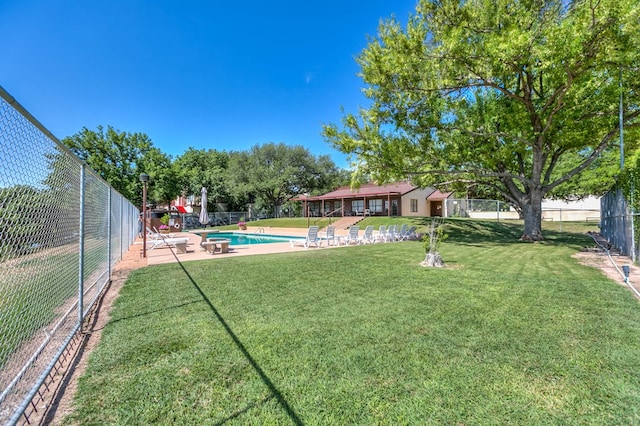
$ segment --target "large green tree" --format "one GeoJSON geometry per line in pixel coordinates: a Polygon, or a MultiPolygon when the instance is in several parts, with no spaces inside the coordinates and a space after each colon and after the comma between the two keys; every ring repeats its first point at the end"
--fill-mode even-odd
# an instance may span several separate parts
{"type": "MultiPolygon", "coordinates": [[[[137,161],[137,168],[136,179],[139,179],[140,172],[148,174],[150,178],[148,182],[148,202],[154,204],[167,205],[180,194],[182,189],[179,179],[179,171],[176,167],[170,156],[162,152],[159,148],[152,147],[141,153],[137,161]]],[[[139,185],[139,181],[131,182],[135,185],[139,185]]]]}
{"type": "Polygon", "coordinates": [[[315,192],[328,189],[334,189],[334,184],[340,181],[340,172],[328,156],[315,157],[305,148],[301,146],[292,146],[281,143],[268,143],[263,145],[256,145],[247,151],[232,153],[229,162],[228,173],[230,190],[239,201],[255,202],[257,209],[267,209],[276,217],[279,213],[279,207],[296,195],[315,192]]]}
{"type": "Polygon", "coordinates": [[[214,150],[196,149],[191,147],[175,159],[174,166],[179,176],[182,192],[183,194],[200,196],[202,186],[207,188],[208,211],[216,211],[210,207],[216,202],[224,202],[233,207],[232,199],[230,197],[226,176],[229,159],[229,155],[227,152],[214,150]]]}
{"type": "MultiPolygon", "coordinates": [[[[324,137],[338,149],[356,155],[359,173],[371,174],[381,181],[412,177],[421,184],[454,187],[458,185],[481,185],[496,191],[521,210],[525,220],[522,239],[541,240],[541,203],[544,196],[560,190],[563,185],[596,167],[598,159],[609,150],[616,149],[619,131],[619,96],[624,95],[622,118],[625,129],[631,130],[639,124],[640,9],[637,0],[546,1],[480,0],[420,0],[405,29],[393,18],[380,25],[379,33],[357,59],[370,103],[357,114],[346,114],[341,128],[332,123],[324,127],[324,137]]],[[[638,141],[627,137],[626,144],[632,148],[638,141]]]]}
{"type": "Polygon", "coordinates": [[[119,131],[108,125],[106,129],[99,125],[96,130],[84,128],[79,132],[61,140],[68,148],[95,171],[113,187],[133,203],[141,206],[142,200],[142,184],[139,179],[140,173],[146,173],[150,175],[149,188],[149,202],[167,202],[179,194],[179,190],[171,164],[171,158],[153,146],[151,139],[145,133],[130,133],[119,131]]]}

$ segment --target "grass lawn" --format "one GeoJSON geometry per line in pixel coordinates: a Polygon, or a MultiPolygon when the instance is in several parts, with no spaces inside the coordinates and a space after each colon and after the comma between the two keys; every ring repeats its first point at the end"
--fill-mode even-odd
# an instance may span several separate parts
{"type": "Polygon", "coordinates": [[[538,244],[517,242],[522,226],[514,222],[447,221],[448,238],[440,248],[448,269],[427,269],[418,265],[425,255],[421,242],[403,242],[259,256],[224,258],[149,267],[134,272],[123,288],[86,373],[80,380],[74,415],[66,421],[84,424],[393,424],[640,424],[640,306],[627,289],[605,278],[598,270],[580,265],[570,255],[592,243],[584,234],[546,232],[547,241],[538,244]]]}

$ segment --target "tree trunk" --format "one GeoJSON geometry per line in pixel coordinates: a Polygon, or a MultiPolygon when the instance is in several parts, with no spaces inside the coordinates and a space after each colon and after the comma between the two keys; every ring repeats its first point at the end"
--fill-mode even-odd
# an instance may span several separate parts
{"type": "Polygon", "coordinates": [[[526,241],[540,241],[544,239],[541,231],[542,215],[542,192],[538,190],[531,190],[530,197],[522,206],[522,210],[524,218],[524,232],[520,239],[526,241]]]}
{"type": "Polygon", "coordinates": [[[444,267],[444,262],[440,254],[438,253],[427,253],[424,260],[421,263],[422,266],[431,267],[444,267]]]}

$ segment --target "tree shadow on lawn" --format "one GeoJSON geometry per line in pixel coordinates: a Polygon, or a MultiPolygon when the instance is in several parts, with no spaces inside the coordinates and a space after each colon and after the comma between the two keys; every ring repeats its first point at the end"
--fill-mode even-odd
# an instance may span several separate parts
{"type": "MultiPolygon", "coordinates": [[[[248,405],[243,409],[237,411],[231,415],[224,419],[214,424],[217,425],[222,425],[230,421],[235,419],[248,412],[252,409],[266,403],[275,397],[275,395],[271,394],[248,405]]],[[[296,424],[302,424],[301,422],[296,424]]]]}
{"type": "Polygon", "coordinates": [[[545,238],[545,243],[550,244],[555,244],[573,248],[579,251],[587,247],[595,247],[595,243],[591,237],[586,234],[572,233],[553,231],[543,231],[543,235],[545,238]]]}
{"type": "Polygon", "coordinates": [[[271,396],[264,398],[260,401],[248,405],[245,409],[235,413],[223,422],[230,420],[239,416],[253,407],[259,404],[266,402],[272,398],[275,397],[280,405],[282,406],[295,425],[303,425],[303,423],[279,390],[258,364],[213,304],[174,253],[177,262],[180,266],[189,280],[201,296],[204,301],[209,307],[215,316],[236,345],[264,383],[268,388],[271,393],[271,396]]]}
{"type": "MultiPolygon", "coordinates": [[[[445,234],[448,236],[447,241],[459,244],[464,244],[478,246],[492,244],[517,243],[522,233],[522,226],[517,224],[495,221],[484,221],[468,219],[445,219],[442,224],[445,234]]],[[[428,232],[431,225],[429,218],[425,218],[424,223],[428,232]]]]}
{"type": "MultiPolygon", "coordinates": [[[[196,299],[198,300],[189,301],[182,303],[162,308],[144,312],[137,314],[125,317],[113,319],[108,323],[111,325],[122,321],[145,316],[160,312],[168,311],[181,308],[193,304],[198,303],[202,303],[202,299],[196,299]]],[[[94,330],[99,330],[102,328],[98,328],[94,330]]]]}
{"type": "MultiPolygon", "coordinates": [[[[448,237],[446,242],[475,246],[481,246],[507,244],[531,244],[531,241],[520,241],[523,230],[523,224],[504,221],[489,221],[470,219],[462,219],[448,218],[443,221],[445,233],[448,237]]],[[[591,238],[584,234],[546,230],[542,232],[545,239],[539,243],[550,245],[562,245],[578,250],[590,245],[591,238]]],[[[432,218],[423,218],[420,223],[429,231],[432,218]]]]}

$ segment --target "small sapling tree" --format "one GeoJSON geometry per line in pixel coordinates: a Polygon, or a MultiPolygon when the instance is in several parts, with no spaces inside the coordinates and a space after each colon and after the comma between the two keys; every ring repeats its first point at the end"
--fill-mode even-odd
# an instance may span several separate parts
{"type": "Polygon", "coordinates": [[[444,262],[438,250],[441,242],[445,240],[448,236],[444,231],[442,220],[432,219],[428,232],[424,235],[423,240],[426,255],[425,258],[421,264],[422,266],[437,267],[444,267],[444,262]]]}

